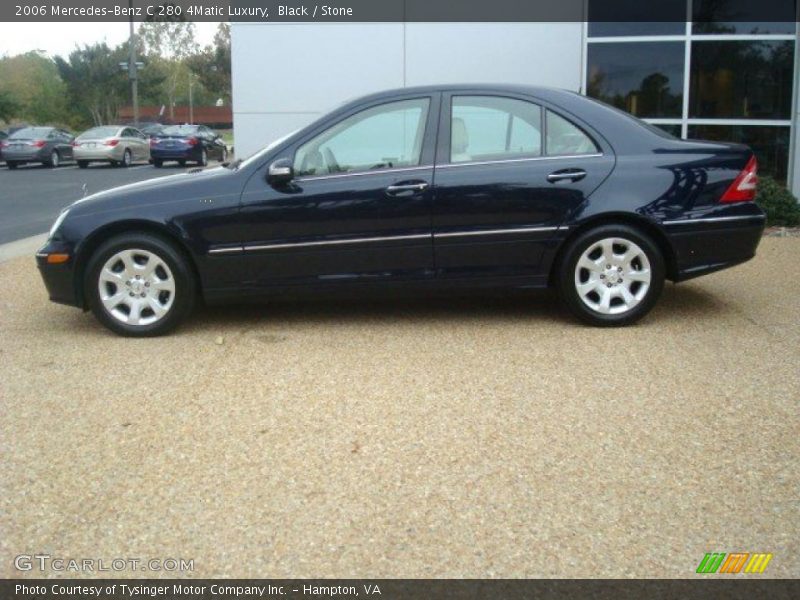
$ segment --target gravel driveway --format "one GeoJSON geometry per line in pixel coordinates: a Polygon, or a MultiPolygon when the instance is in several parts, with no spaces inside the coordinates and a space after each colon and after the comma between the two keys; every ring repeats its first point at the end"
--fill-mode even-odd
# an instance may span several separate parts
{"type": "Polygon", "coordinates": [[[577,325],[549,295],[409,301],[315,302],[199,310],[175,336],[151,340],[125,340],[107,333],[90,315],[48,303],[31,257],[0,264],[0,487],[0,576],[19,576],[11,561],[18,554],[48,553],[60,557],[180,557],[195,560],[190,576],[333,577],[691,577],[706,551],[773,552],[766,577],[800,577],[800,479],[798,475],[800,375],[800,238],[766,238],[757,259],[736,269],[665,289],[660,305],[640,326],[612,331],[577,325]]]}

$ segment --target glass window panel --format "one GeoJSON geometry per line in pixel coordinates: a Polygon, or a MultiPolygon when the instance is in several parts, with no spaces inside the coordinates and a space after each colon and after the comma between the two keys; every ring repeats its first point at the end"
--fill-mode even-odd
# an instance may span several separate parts
{"type": "Polygon", "coordinates": [[[792,0],[724,0],[693,0],[692,8],[693,14],[693,34],[794,34],[796,2],[792,0]]]}
{"type": "Polygon", "coordinates": [[[794,43],[789,41],[697,41],[692,44],[692,52],[689,117],[708,118],[790,119],[793,76],[794,43]]]}
{"type": "Polygon", "coordinates": [[[790,128],[779,126],[704,125],[690,125],[688,131],[689,138],[719,141],[729,141],[747,144],[756,154],[759,164],[759,173],[768,174],[785,183],[787,178],[789,151],[790,128]]]}
{"type": "Polygon", "coordinates": [[[510,98],[485,96],[459,96],[452,99],[451,144],[451,162],[465,162],[477,160],[493,160],[528,156],[533,157],[541,155],[541,108],[536,104],[510,98]]]}
{"type": "Polygon", "coordinates": [[[307,176],[419,165],[429,100],[424,98],[390,103],[371,108],[351,116],[327,130],[299,148],[295,156],[294,169],[297,174],[307,176]]]}
{"type": "Polygon", "coordinates": [[[680,124],[673,124],[653,123],[651,125],[660,129],[666,132],[675,137],[680,138],[681,136],[681,130],[682,128],[680,124]]]}
{"type": "Polygon", "coordinates": [[[679,42],[589,43],[588,52],[588,73],[587,94],[639,117],[680,117],[682,113],[684,58],[684,42],[679,42]]]}
{"type": "Polygon", "coordinates": [[[548,155],[567,155],[590,154],[600,151],[588,135],[575,125],[562,117],[548,110],[546,126],[546,149],[548,155]]]}
{"type": "Polygon", "coordinates": [[[588,8],[588,37],[658,35],[679,35],[685,33],[687,9],[686,0],[660,0],[656,2],[643,2],[639,0],[590,0],[588,8]]]}

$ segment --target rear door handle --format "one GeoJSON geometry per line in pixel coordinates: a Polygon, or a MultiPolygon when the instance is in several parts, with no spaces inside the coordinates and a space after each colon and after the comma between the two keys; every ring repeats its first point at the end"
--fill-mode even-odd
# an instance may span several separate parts
{"type": "Polygon", "coordinates": [[[581,169],[564,169],[566,170],[557,171],[552,173],[547,176],[547,180],[551,183],[557,183],[561,181],[569,181],[576,182],[586,178],[587,172],[581,169]]]}
{"type": "Polygon", "coordinates": [[[388,195],[410,195],[414,193],[422,192],[428,188],[429,184],[425,182],[416,182],[412,183],[391,185],[385,190],[388,195]]]}

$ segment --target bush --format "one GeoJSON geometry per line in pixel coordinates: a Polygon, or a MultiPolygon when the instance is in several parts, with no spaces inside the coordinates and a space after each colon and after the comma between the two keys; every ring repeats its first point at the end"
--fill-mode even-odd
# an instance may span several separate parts
{"type": "Polygon", "coordinates": [[[756,203],[767,213],[767,226],[786,226],[791,227],[800,225],[800,205],[797,200],[787,188],[769,176],[759,176],[756,198],[756,203]]]}

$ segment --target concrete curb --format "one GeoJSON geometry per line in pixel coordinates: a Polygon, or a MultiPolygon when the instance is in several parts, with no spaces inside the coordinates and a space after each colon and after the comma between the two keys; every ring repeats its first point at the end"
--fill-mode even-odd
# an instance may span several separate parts
{"type": "Polygon", "coordinates": [[[35,253],[45,242],[47,238],[47,234],[45,233],[0,245],[0,263],[24,256],[30,256],[32,261],[35,253]]]}

